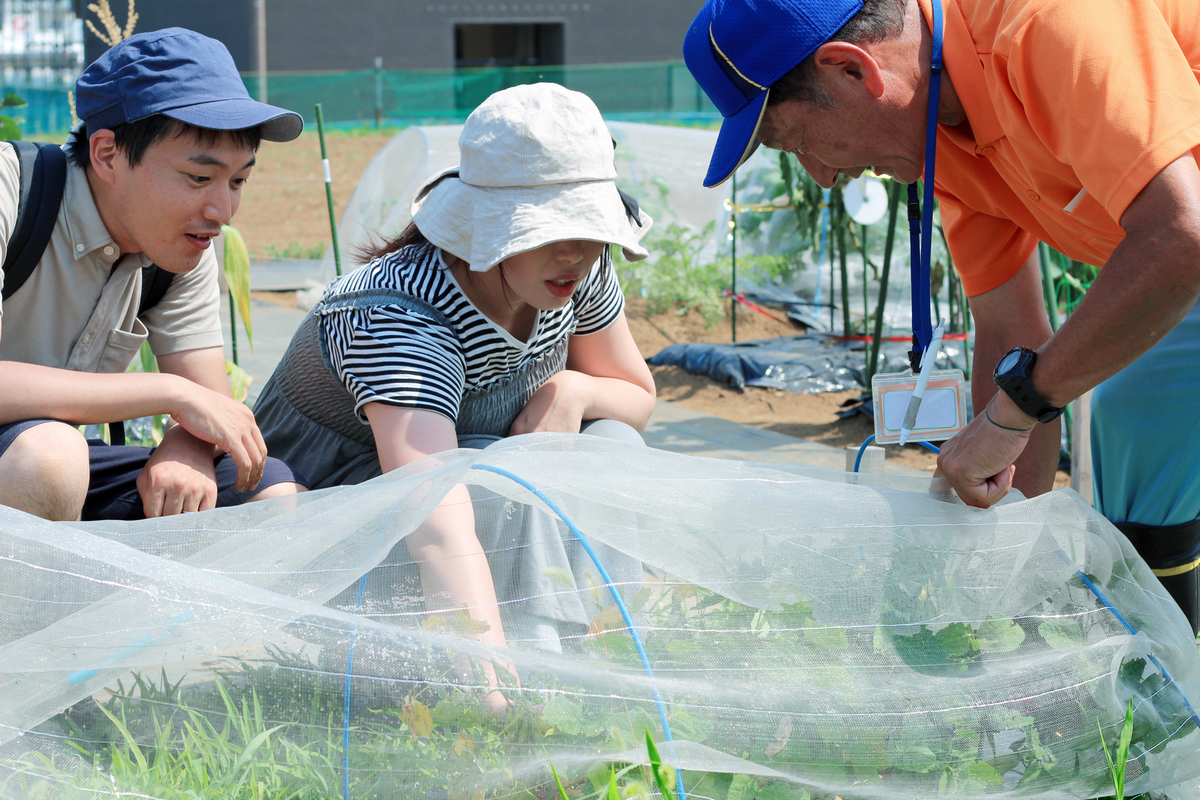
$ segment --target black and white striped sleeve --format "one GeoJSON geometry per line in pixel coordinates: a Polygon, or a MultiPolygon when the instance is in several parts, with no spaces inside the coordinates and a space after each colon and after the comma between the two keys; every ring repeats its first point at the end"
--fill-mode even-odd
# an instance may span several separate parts
{"type": "Polygon", "coordinates": [[[454,333],[442,324],[398,306],[379,306],[368,309],[349,309],[326,317],[330,358],[335,372],[355,398],[355,413],[366,423],[363,406],[372,401],[400,407],[434,411],[456,421],[465,386],[466,366],[459,342],[454,333]]]}
{"type": "Polygon", "coordinates": [[[610,248],[605,248],[598,263],[579,287],[573,299],[575,316],[578,320],[574,335],[584,335],[600,331],[611,325],[623,311],[625,306],[624,298],[610,254],[610,248]]]}

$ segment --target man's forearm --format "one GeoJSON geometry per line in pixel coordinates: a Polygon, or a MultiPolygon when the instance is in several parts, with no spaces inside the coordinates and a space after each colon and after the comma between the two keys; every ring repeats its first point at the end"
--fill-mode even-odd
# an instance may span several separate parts
{"type": "Polygon", "coordinates": [[[187,391],[188,382],[178,376],[154,373],[119,373],[105,374],[85,373],[15,362],[0,362],[0,424],[38,418],[50,418],[76,424],[97,424],[159,414],[173,414],[187,391]]]}
{"type": "Polygon", "coordinates": [[[1033,378],[1035,388],[1051,404],[1061,406],[1115,374],[1152,347],[1185,316],[1200,295],[1200,172],[1190,154],[1169,165],[1150,182],[1121,219],[1127,237],[1116,247],[1081,303],[1055,336],[1041,347],[1033,378]]]}
{"type": "MultiPolygon", "coordinates": [[[[1061,429],[1059,419],[1048,423],[1035,425],[1025,448],[1015,463],[1017,470],[1013,478],[1013,486],[1027,497],[1033,497],[1052,490],[1061,448],[1061,429]]],[[[974,378],[971,385],[972,403],[976,416],[980,416],[999,391],[992,380],[992,371],[1006,349],[995,352],[988,348],[977,347],[974,356],[974,378]]]]}

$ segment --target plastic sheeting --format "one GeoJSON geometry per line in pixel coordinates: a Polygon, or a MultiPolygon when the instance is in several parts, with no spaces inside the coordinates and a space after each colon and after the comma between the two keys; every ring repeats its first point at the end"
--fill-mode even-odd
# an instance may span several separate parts
{"type": "MultiPolygon", "coordinates": [[[[803,393],[816,393],[852,390],[864,386],[865,351],[863,342],[831,339],[822,334],[808,334],[731,344],[693,343],[669,345],[647,361],[654,366],[673,365],[741,390],[748,386],[779,389],[803,393]]],[[[882,345],[880,357],[880,372],[899,372],[909,369],[906,345],[893,342],[882,345]]],[[[946,342],[938,353],[938,368],[961,366],[962,350],[961,344],[946,342]]]]}
{"type": "Polygon", "coordinates": [[[579,436],[544,434],[511,439],[483,451],[452,451],[365,484],[247,506],[135,523],[49,523],[0,507],[0,785],[3,797],[364,797],[472,798],[554,796],[551,762],[575,797],[607,784],[611,769],[628,797],[646,782],[644,736],[649,728],[666,762],[680,767],[688,796],[699,798],[912,798],[938,795],[1080,797],[1112,793],[1100,741],[1114,745],[1129,701],[1135,722],[1126,774],[1128,794],[1177,786],[1200,777],[1196,705],[1200,697],[1200,657],[1186,621],[1124,538],[1076,495],[1066,490],[980,512],[931,491],[928,479],[864,476],[688,457],[579,436]],[[591,618],[589,625],[523,626],[519,601],[503,609],[512,649],[489,652],[471,638],[479,628],[461,613],[425,613],[403,541],[458,482],[469,487],[480,541],[494,542],[489,558],[520,559],[521,535],[509,521],[559,513],[603,552],[645,565],[619,586],[654,675],[644,670],[626,624],[563,522],[558,525],[572,569],[529,563],[539,593],[570,596],[591,618]],[[503,721],[482,713],[484,660],[510,662],[519,676],[504,688],[511,706],[503,721]]]}

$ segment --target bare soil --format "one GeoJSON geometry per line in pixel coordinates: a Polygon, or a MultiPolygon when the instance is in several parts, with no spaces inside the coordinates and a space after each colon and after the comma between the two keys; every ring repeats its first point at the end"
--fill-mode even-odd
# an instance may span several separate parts
{"type": "MultiPolygon", "coordinates": [[[[290,245],[306,250],[330,241],[330,227],[321,161],[320,140],[314,129],[290,143],[263,142],[252,174],[244,189],[241,205],[233,224],[243,236],[252,255],[265,255],[269,245],[280,252],[290,245]]],[[[330,164],[335,211],[339,218],[360,177],[374,156],[396,131],[376,132],[327,132],[326,141],[330,164]]]]}
{"type": "MultiPolygon", "coordinates": [[[[252,254],[265,254],[271,246],[279,252],[290,246],[306,250],[329,240],[329,223],[318,135],[307,131],[296,141],[284,144],[264,142],[251,179],[247,184],[235,224],[244,237],[252,254]]],[[[873,423],[861,414],[842,421],[835,415],[842,403],[859,395],[856,391],[812,395],[749,387],[743,392],[674,367],[653,367],[659,398],[700,412],[838,448],[860,444],[873,430],[873,423]]],[[[648,358],[670,344],[685,342],[728,342],[733,339],[730,315],[711,329],[697,312],[679,315],[672,311],[648,316],[644,298],[628,299],[627,318],[641,354],[648,358]]],[[[370,160],[396,131],[327,133],[326,144],[331,167],[335,211],[339,216],[370,160]]],[[[737,315],[737,338],[741,342],[803,333],[779,314],[777,320],[743,307],[737,315]]],[[[887,447],[885,457],[905,466],[932,472],[936,455],[916,445],[903,448],[887,447]]],[[[294,294],[254,293],[258,299],[295,305],[294,294]]],[[[1056,486],[1069,484],[1069,477],[1060,471],[1056,486]]]]}

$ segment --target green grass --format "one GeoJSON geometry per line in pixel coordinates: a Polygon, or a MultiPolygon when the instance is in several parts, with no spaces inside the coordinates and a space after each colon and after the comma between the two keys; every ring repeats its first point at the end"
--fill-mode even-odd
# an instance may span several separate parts
{"type": "MultiPolygon", "coordinates": [[[[677,665],[727,676],[753,662],[755,669],[739,678],[750,692],[793,696],[788,708],[764,721],[700,698],[664,697],[674,736],[786,771],[823,776],[835,785],[889,779],[921,796],[997,791],[1007,778],[1020,793],[1036,795],[1092,775],[1091,793],[1106,792],[1101,700],[1084,689],[1050,709],[1015,702],[1014,707],[976,708],[967,697],[944,700],[958,711],[865,732],[833,711],[857,712],[842,699],[848,669],[897,670],[906,662],[916,674],[967,675],[993,655],[1006,660],[1052,648],[1073,649],[1090,635],[1088,614],[1023,626],[997,615],[975,625],[953,624],[934,631],[918,624],[902,636],[901,595],[910,594],[936,617],[938,593],[899,582],[884,599],[883,624],[873,630],[822,626],[803,600],[771,611],[749,607],[704,589],[680,583],[658,592],[646,587],[628,600],[632,611],[649,622],[645,643],[652,662],[666,671],[677,665]],[[1001,751],[987,741],[994,731],[1019,732],[1020,738],[1001,751]],[[803,693],[790,692],[798,664],[806,665],[803,693]]],[[[135,675],[131,686],[119,683],[103,708],[65,714],[47,724],[46,733],[68,737],[69,754],[32,752],[7,765],[21,770],[0,795],[81,798],[100,788],[164,798],[259,798],[266,800],[339,797],[342,792],[345,641],[324,647],[318,658],[272,648],[263,661],[229,663],[199,683],[135,675]]],[[[622,798],[674,795],[674,777],[657,758],[653,737],[663,737],[655,707],[538,672],[525,682],[539,689],[511,693],[512,708],[502,721],[483,713],[484,680],[468,690],[444,653],[359,641],[355,664],[389,666],[391,678],[355,677],[348,756],[352,798],[411,796],[416,784],[453,798],[472,798],[475,786],[489,786],[487,797],[610,799],[614,788],[622,798]],[[627,752],[645,745],[649,765],[598,761],[565,774],[550,769],[549,752],[627,752]]],[[[1180,725],[1160,677],[1139,658],[1122,667],[1118,685],[1157,707],[1157,713],[1127,718],[1109,766],[1118,797],[1123,800],[1126,759],[1156,748],[1180,725]]],[[[814,800],[810,791],[791,783],[742,774],[686,772],[687,795],[728,800],[814,800]]],[[[625,629],[601,610],[575,658],[606,665],[611,674],[640,674],[639,660],[625,629]]],[[[761,579],[762,563],[730,565],[740,583],[761,579]]],[[[904,695],[903,682],[878,692],[904,695]]],[[[1078,601],[1083,585],[1067,587],[1078,601]]],[[[866,705],[892,702],[880,695],[866,705]]]]}

